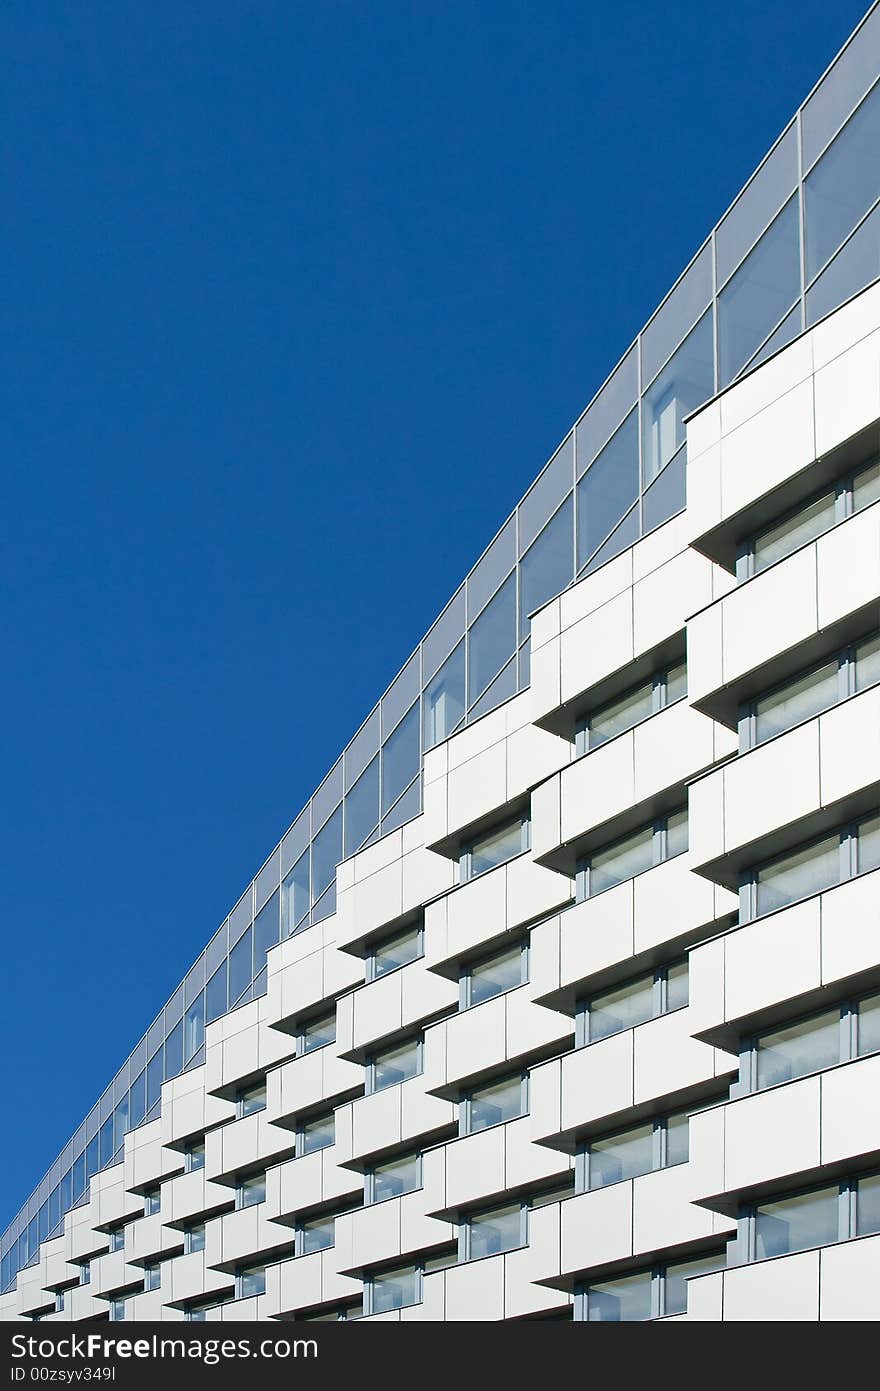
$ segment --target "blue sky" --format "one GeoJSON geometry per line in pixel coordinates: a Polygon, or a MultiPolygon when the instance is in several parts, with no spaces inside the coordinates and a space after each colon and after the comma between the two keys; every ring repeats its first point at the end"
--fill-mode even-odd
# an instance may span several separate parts
{"type": "Polygon", "coordinates": [[[868,0],[741,0],[740,4],[461,0],[250,0],[58,3],[53,0],[7,0],[0,13],[2,206],[0,565],[3,677],[0,688],[4,1005],[0,1018],[6,1117],[0,1227],[13,1215],[464,574],[861,16],[868,0]]]}

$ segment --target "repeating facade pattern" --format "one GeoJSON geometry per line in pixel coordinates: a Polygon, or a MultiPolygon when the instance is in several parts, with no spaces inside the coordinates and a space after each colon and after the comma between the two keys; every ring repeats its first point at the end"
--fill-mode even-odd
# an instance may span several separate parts
{"type": "Polygon", "coordinates": [[[540,609],[532,621],[532,686],[436,746],[424,758],[424,812],[339,865],[335,913],[269,949],[267,992],[208,1025],[204,1063],[163,1084],[161,1115],[125,1134],[122,1161],[103,1170],[2,1303],[5,1317],[62,1319],[847,1319],[880,1317],[880,535],[880,286],[868,289],[710,403],[688,423],[687,509],[540,609]]]}

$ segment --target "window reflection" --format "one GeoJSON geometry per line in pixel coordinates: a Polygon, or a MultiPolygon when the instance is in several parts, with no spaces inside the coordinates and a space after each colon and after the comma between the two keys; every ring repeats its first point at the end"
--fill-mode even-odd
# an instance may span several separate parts
{"type": "Polygon", "coordinates": [[[650,483],[672,459],[685,438],[684,420],[686,416],[708,400],[714,390],[714,355],[711,309],[703,317],[645,393],[643,408],[642,471],[644,488],[650,483]]]}

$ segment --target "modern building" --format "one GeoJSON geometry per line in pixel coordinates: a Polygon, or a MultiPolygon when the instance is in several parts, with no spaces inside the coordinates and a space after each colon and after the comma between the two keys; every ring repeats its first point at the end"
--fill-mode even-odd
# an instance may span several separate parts
{"type": "Polygon", "coordinates": [[[3,1236],[0,1316],[7,1319],[843,1319],[880,1317],[880,80],[880,6],[874,6],[502,528],[3,1236]]]}

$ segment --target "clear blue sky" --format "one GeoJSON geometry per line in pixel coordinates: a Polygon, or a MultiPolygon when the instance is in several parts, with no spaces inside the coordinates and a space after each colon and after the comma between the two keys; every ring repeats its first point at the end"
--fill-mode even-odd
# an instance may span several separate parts
{"type": "Polygon", "coordinates": [[[867,0],[616,1],[384,0],[150,0],[5,0],[0,16],[4,79],[0,96],[2,401],[0,742],[4,1105],[0,1226],[5,1226],[466,571],[867,7],[867,0]]]}

